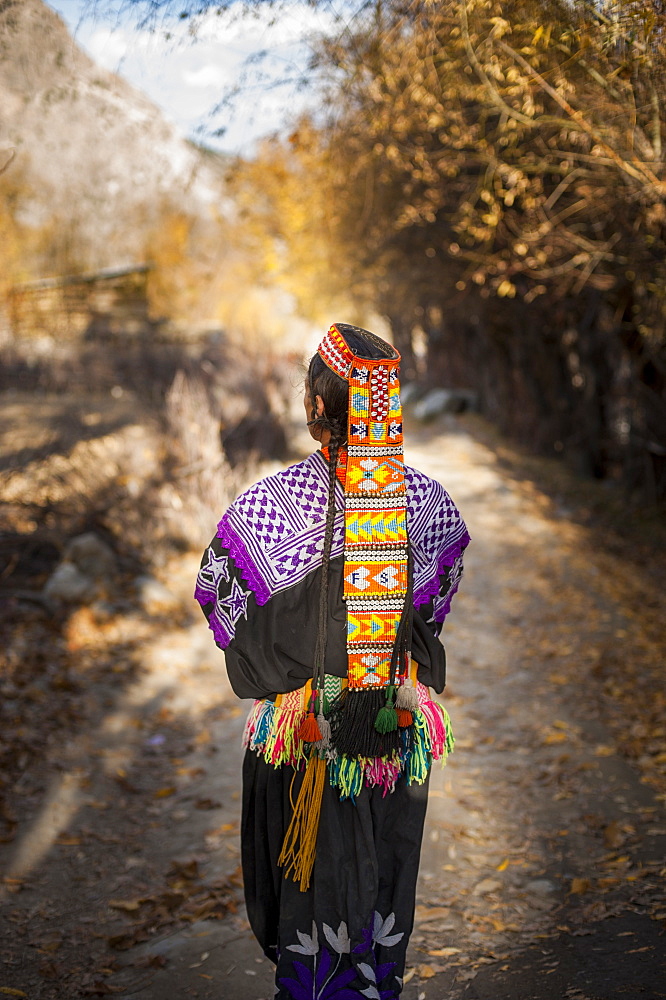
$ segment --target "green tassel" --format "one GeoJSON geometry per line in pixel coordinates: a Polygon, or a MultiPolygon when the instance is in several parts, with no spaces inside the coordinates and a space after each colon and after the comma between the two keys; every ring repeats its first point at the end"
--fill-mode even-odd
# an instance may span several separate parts
{"type": "Polygon", "coordinates": [[[455,742],[450,718],[446,709],[442,704],[441,709],[443,715],[446,732],[446,741],[445,746],[447,755],[453,751],[455,742]]]}
{"type": "Polygon", "coordinates": [[[431,766],[431,755],[429,751],[429,733],[426,719],[420,711],[414,717],[412,750],[406,763],[405,776],[408,784],[421,784],[425,782],[431,766]]]}
{"type": "Polygon", "coordinates": [[[341,801],[348,798],[354,800],[360,793],[363,787],[364,771],[364,758],[352,757],[345,755],[341,755],[333,761],[329,767],[329,777],[331,785],[338,788],[341,801]]]}
{"type": "Polygon", "coordinates": [[[398,717],[397,712],[394,706],[395,689],[395,685],[389,685],[387,689],[387,697],[386,704],[379,711],[376,717],[374,725],[376,730],[381,734],[385,734],[397,730],[398,726],[398,717]]]}

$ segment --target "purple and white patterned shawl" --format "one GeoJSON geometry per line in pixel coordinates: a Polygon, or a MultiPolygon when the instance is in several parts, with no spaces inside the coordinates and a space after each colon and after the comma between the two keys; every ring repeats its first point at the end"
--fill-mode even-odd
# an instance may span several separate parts
{"type": "MultiPolygon", "coordinates": [[[[315,452],[303,461],[256,483],[234,501],[219,522],[217,534],[222,546],[230,555],[260,606],[266,604],[272,596],[297,584],[321,564],[329,483],[328,465],[321,452],[315,452]]],[[[405,466],[408,530],[414,561],[414,605],[418,607],[434,597],[433,619],[440,624],[448,612],[462,572],[462,554],[470,539],[466,527],[454,503],[439,483],[413,468],[405,466]],[[440,577],[446,578],[441,587],[440,577]]],[[[210,551],[208,563],[200,570],[195,597],[202,605],[219,601],[219,582],[229,578],[226,556],[216,557],[210,551]]],[[[331,558],[344,555],[344,493],[341,483],[336,479],[336,520],[331,552],[331,558]]],[[[246,611],[248,593],[226,597],[224,618],[232,617],[223,631],[231,634],[238,615],[246,611]]]]}

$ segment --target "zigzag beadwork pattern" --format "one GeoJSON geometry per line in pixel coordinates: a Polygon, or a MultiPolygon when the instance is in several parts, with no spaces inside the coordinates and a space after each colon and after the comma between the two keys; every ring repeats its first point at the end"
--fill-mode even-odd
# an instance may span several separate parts
{"type": "Polygon", "coordinates": [[[387,547],[404,539],[406,530],[406,512],[403,506],[391,509],[350,510],[346,522],[346,534],[349,539],[353,539],[359,544],[387,547]]]}
{"type": "Polygon", "coordinates": [[[347,642],[349,647],[364,646],[371,644],[388,644],[392,647],[400,619],[400,611],[387,612],[383,610],[381,614],[364,610],[356,613],[348,612],[347,629],[347,642]]]}
{"type": "MultiPolygon", "coordinates": [[[[326,364],[330,368],[343,379],[347,380],[354,361],[354,356],[341,334],[333,323],[318,348],[318,352],[326,364]]],[[[363,378],[356,378],[359,385],[363,384],[363,378]]]]}
{"type": "MultiPolygon", "coordinates": [[[[214,602],[219,594],[226,597],[230,588],[229,575],[234,566],[239,568],[258,605],[264,605],[272,596],[298,584],[321,564],[328,483],[328,467],[322,452],[314,452],[304,461],[261,480],[234,501],[218,525],[217,533],[226,553],[217,559],[210,553],[199,574],[197,596],[202,604],[214,602]]],[[[439,592],[439,575],[457,562],[468,540],[465,526],[453,502],[441,485],[413,468],[405,467],[407,496],[345,496],[341,482],[336,482],[336,518],[331,558],[342,557],[344,550],[346,517],[350,511],[365,512],[371,516],[380,511],[393,512],[407,505],[410,541],[414,560],[415,607],[439,592]]],[[[442,594],[441,607],[448,607],[453,587],[446,587],[442,594]]],[[[363,538],[363,548],[375,547],[378,542],[363,538]]],[[[458,570],[452,583],[458,584],[458,570]]],[[[398,540],[392,538],[389,548],[398,540]]]]}

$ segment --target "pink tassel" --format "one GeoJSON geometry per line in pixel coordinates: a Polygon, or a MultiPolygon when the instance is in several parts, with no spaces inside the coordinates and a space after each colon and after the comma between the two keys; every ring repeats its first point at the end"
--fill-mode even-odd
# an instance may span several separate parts
{"type": "Polygon", "coordinates": [[[257,730],[260,718],[265,708],[265,702],[263,699],[255,700],[252,708],[249,713],[245,724],[242,743],[243,749],[250,747],[254,748],[252,745],[254,736],[257,730]]]}
{"type": "Polygon", "coordinates": [[[365,782],[370,786],[383,786],[382,798],[393,791],[398,777],[400,773],[400,763],[384,758],[369,758],[365,770],[365,782]]]}
{"type": "Polygon", "coordinates": [[[278,709],[277,713],[278,717],[266,743],[264,754],[264,759],[275,767],[285,763],[291,766],[297,766],[304,756],[302,743],[298,737],[298,733],[306,714],[302,709],[278,709]]]}
{"type": "Polygon", "coordinates": [[[430,700],[427,700],[420,703],[420,709],[425,717],[427,722],[430,740],[430,752],[433,758],[437,760],[444,756],[446,751],[446,729],[443,716],[440,707],[437,703],[430,700]]]}

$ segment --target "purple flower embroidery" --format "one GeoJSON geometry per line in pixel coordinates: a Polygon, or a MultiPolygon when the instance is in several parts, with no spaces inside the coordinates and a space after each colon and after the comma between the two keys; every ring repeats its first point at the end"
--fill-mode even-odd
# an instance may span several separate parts
{"type": "Polygon", "coordinates": [[[293,966],[298,978],[281,978],[280,985],[289,990],[292,1000],[358,1000],[358,992],[347,988],[349,983],[356,978],[357,973],[354,968],[347,969],[327,980],[331,966],[331,956],[327,949],[323,948],[321,952],[321,957],[315,973],[302,963],[295,959],[293,966]]]}
{"type": "Polygon", "coordinates": [[[381,983],[390,973],[397,963],[394,962],[381,964],[374,967],[366,963],[359,963],[358,968],[365,978],[369,980],[371,984],[360,993],[369,1000],[391,1000],[395,995],[392,988],[382,989],[379,988],[381,983]]]}
{"type": "MultiPolygon", "coordinates": [[[[354,955],[365,955],[367,959],[338,972],[343,956],[352,954],[351,943],[346,923],[342,920],[336,933],[327,923],[322,925],[324,937],[337,959],[334,966],[331,952],[325,947],[319,949],[319,938],[316,924],[313,920],[311,935],[297,930],[299,944],[288,945],[286,950],[313,958],[313,969],[295,959],[293,965],[295,977],[281,977],[279,981],[281,988],[287,990],[292,1000],[359,1000],[360,996],[372,1000],[396,1000],[395,986],[381,985],[392,974],[397,962],[388,962],[377,964],[374,949],[376,945],[386,948],[394,947],[404,936],[404,931],[391,935],[395,922],[395,913],[390,913],[385,920],[375,911],[371,926],[362,930],[362,942],[353,949],[354,955]],[[362,985],[350,986],[354,980],[362,985]]],[[[401,982],[396,976],[391,977],[401,986],[401,982]]]]}
{"type": "Polygon", "coordinates": [[[354,954],[364,954],[371,948],[373,940],[373,931],[372,927],[362,929],[362,942],[353,949],[354,954]]]}

